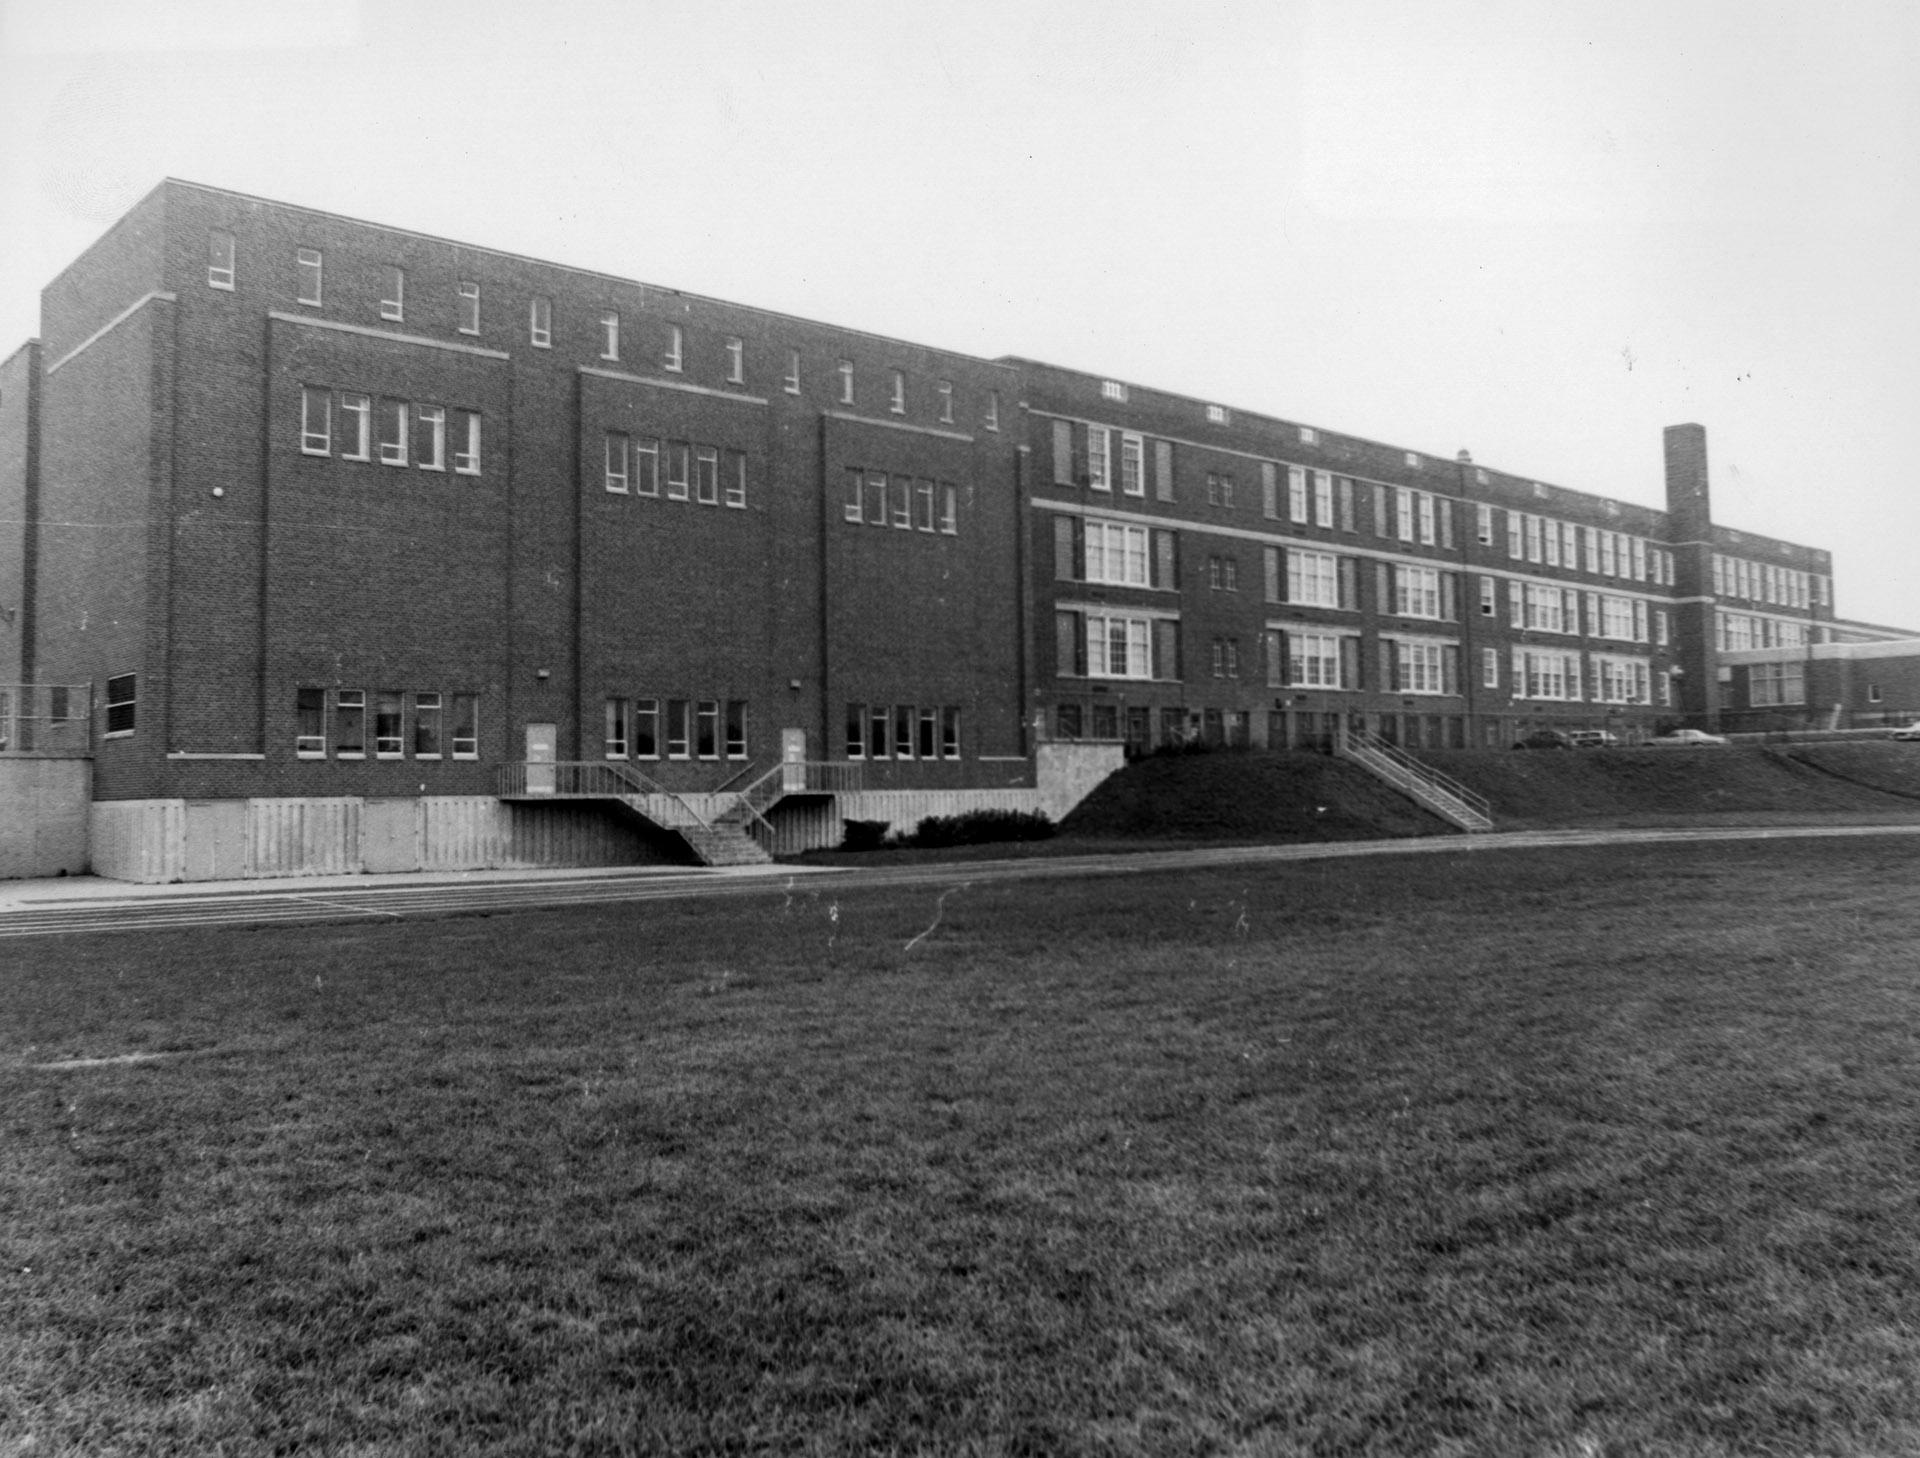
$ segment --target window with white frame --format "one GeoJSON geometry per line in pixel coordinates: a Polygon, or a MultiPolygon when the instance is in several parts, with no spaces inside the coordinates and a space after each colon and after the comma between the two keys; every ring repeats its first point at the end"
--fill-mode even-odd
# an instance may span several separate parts
{"type": "Polygon", "coordinates": [[[1206,417],[1209,422],[1223,425],[1231,423],[1230,413],[1226,407],[1210,403],[1206,408],[1206,417]]]}
{"type": "Polygon", "coordinates": [[[416,464],[419,469],[431,471],[445,470],[446,422],[444,407],[418,404],[414,410],[414,423],[416,435],[416,464]]]}
{"type": "Polygon", "coordinates": [[[385,320],[400,322],[405,320],[405,272],[397,266],[388,266],[385,270],[384,280],[385,286],[380,303],[380,317],[385,320]]]}
{"type": "Polygon", "coordinates": [[[987,396],[984,423],[984,429],[997,433],[1000,429],[1000,391],[990,390],[987,396]]]}
{"type": "Polygon", "coordinates": [[[787,365],[783,380],[784,393],[795,395],[801,394],[801,354],[798,349],[790,347],[787,352],[787,365]]]}
{"type": "Polygon", "coordinates": [[[481,415],[475,411],[455,410],[456,427],[453,465],[456,475],[481,475],[481,415]]]}
{"type": "Polygon", "coordinates": [[[371,457],[371,399],[367,394],[344,392],[340,397],[341,412],[340,433],[342,459],[352,461],[369,461],[371,457]]]}
{"type": "Polygon", "coordinates": [[[295,728],[295,753],[298,758],[323,758],[327,749],[326,724],[326,690],[317,686],[296,687],[295,728]]]}
{"type": "Polygon", "coordinates": [[[302,248],[297,250],[297,275],[298,281],[297,300],[301,305],[318,306],[323,303],[323,258],[319,249],[302,248]]]}
{"type": "Polygon", "coordinates": [[[1561,701],[1575,701],[1581,698],[1579,654],[1550,650],[1525,649],[1516,647],[1513,651],[1513,692],[1515,697],[1561,701]]]}
{"type": "Polygon", "coordinates": [[[361,690],[338,689],[333,692],[333,711],[330,717],[331,747],[335,757],[357,759],[366,757],[366,693],[361,690]]]}
{"type": "Polygon", "coordinates": [[[605,464],[604,483],[606,491],[626,495],[630,488],[630,438],[624,434],[616,432],[608,432],[605,437],[605,464]]]}
{"type": "Polygon", "coordinates": [[[403,694],[398,690],[377,691],[373,697],[373,744],[376,758],[401,758],[405,752],[403,694]]]}
{"type": "Polygon", "coordinates": [[[324,456],[331,454],[331,391],[303,386],[302,395],[302,416],[301,447],[302,453],[324,456]]]}
{"type": "Polygon", "coordinates": [[[682,372],[684,367],[684,331],[679,324],[668,324],[667,329],[667,340],[663,350],[661,368],[668,372],[682,372]]]}
{"type": "Polygon", "coordinates": [[[696,492],[694,497],[699,504],[715,505],[719,504],[719,454],[717,448],[705,445],[696,445],[695,450],[696,492]]]}
{"type": "Polygon", "coordinates": [[[1449,645],[1419,640],[1396,640],[1392,654],[1396,679],[1394,691],[1407,694],[1440,694],[1445,692],[1445,652],[1449,645]]]}
{"type": "Polygon", "coordinates": [[[1400,541],[1412,542],[1415,538],[1414,492],[1410,488],[1396,487],[1394,491],[1395,521],[1395,535],[1400,541]]]}
{"type": "Polygon", "coordinates": [[[1577,596],[1570,591],[1551,585],[1529,583],[1524,586],[1525,610],[1525,626],[1530,629],[1560,633],[1577,632],[1577,608],[1569,613],[1569,600],[1577,596]],[[1575,620],[1569,624],[1570,616],[1575,620]]]}
{"type": "Polygon", "coordinates": [[[452,756],[456,759],[478,759],[478,693],[458,692],[451,695],[452,715],[450,734],[452,756]]]}
{"type": "Polygon", "coordinates": [[[1102,398],[1123,403],[1127,401],[1127,388],[1123,383],[1111,380],[1104,380],[1101,386],[1101,392],[1102,398]]]}
{"type": "Polygon", "coordinates": [[[1418,539],[1421,544],[1430,546],[1436,544],[1436,498],[1429,492],[1415,492],[1414,496],[1417,516],[1418,539]]]}
{"type": "Polygon", "coordinates": [[[1288,517],[1293,523],[1306,524],[1309,520],[1309,483],[1306,470],[1302,467],[1288,466],[1288,517]]]}
{"type": "Polygon", "coordinates": [[[104,702],[104,734],[108,737],[118,737],[133,733],[137,725],[137,673],[127,673],[111,676],[106,680],[104,702]]]}
{"type": "Polygon", "coordinates": [[[1499,671],[1500,652],[1494,648],[1482,648],[1480,652],[1481,660],[1481,682],[1483,687],[1496,689],[1500,686],[1499,671]]]}
{"type": "Polygon", "coordinates": [[[890,412],[896,414],[906,414],[906,389],[904,373],[898,369],[890,371],[890,412]]]}
{"type": "Polygon", "coordinates": [[[1332,530],[1335,524],[1334,491],[1333,478],[1330,472],[1314,471],[1313,477],[1314,525],[1332,530]]]}
{"type": "Polygon", "coordinates": [[[1151,620],[1145,618],[1089,613],[1086,618],[1087,661],[1089,677],[1100,678],[1149,679],[1151,675],[1151,620]]]}
{"type": "Polygon", "coordinates": [[[1286,555],[1288,601],[1300,605],[1334,608],[1340,607],[1338,557],[1333,554],[1287,548],[1286,555]]]}
{"type": "Polygon", "coordinates": [[[840,384],[840,404],[854,404],[854,366],[851,360],[842,359],[838,361],[836,369],[840,384]]]}
{"type": "Polygon", "coordinates": [[[1651,704],[1651,678],[1650,665],[1646,660],[1609,655],[1595,654],[1590,656],[1590,696],[1594,702],[1643,705],[1651,704]]]}
{"type": "Polygon", "coordinates": [[[480,285],[473,281],[461,281],[458,286],[458,333],[477,336],[480,332],[480,306],[481,296],[480,285]]]}
{"type": "Polygon", "coordinates": [[[1443,614],[1439,570],[1431,568],[1397,565],[1392,570],[1395,615],[1439,620],[1443,614]]]}
{"type": "Polygon", "coordinates": [[[1285,672],[1287,685],[1294,687],[1336,689],[1344,687],[1341,670],[1341,635],[1304,631],[1289,631],[1284,636],[1286,656],[1285,672]]]}
{"type": "Polygon", "coordinates": [[[405,401],[381,401],[381,436],[379,446],[379,457],[382,464],[405,467],[408,463],[409,408],[405,401]]]}
{"type": "Polygon", "coordinates": [[[1598,636],[1621,641],[1633,641],[1635,637],[1634,628],[1634,602],[1630,599],[1610,594],[1600,594],[1598,598],[1600,610],[1598,636]]]}
{"type": "MultiPolygon", "coordinates": [[[[938,418],[941,423],[953,423],[955,418],[954,411],[954,387],[951,380],[942,379],[936,382],[936,396],[938,403],[938,418]]],[[[1124,443],[1123,445],[1123,463],[1124,461],[1124,443]]]]}
{"type": "Polygon", "coordinates": [[[1523,514],[1508,509],[1506,513],[1506,518],[1509,558],[1515,560],[1521,560],[1525,557],[1523,519],[1523,514]]]}
{"type": "Polygon", "coordinates": [[[602,341],[601,358],[610,361],[618,361],[620,357],[620,340],[621,318],[618,311],[610,310],[601,315],[602,341]]]}
{"type": "Polygon", "coordinates": [[[744,384],[744,340],[739,337],[729,337],[726,342],[727,364],[727,383],[744,384]]]}
{"type": "Polygon", "coordinates": [[[208,245],[208,287],[229,291],[234,290],[236,277],[236,245],[234,236],[230,231],[216,229],[210,231],[208,245]]]}
{"type": "Polygon", "coordinates": [[[412,744],[414,758],[439,759],[442,753],[442,695],[437,691],[426,691],[413,694],[413,723],[412,744]]]}
{"type": "Polygon", "coordinates": [[[1145,497],[1144,444],[1142,437],[1131,433],[1122,433],[1120,451],[1120,483],[1122,493],[1130,496],[1145,497]]]}
{"type": "Polygon", "coordinates": [[[1492,509],[1489,504],[1476,504],[1476,530],[1477,540],[1484,545],[1493,545],[1494,535],[1492,509]]]}
{"type": "Polygon", "coordinates": [[[1085,581],[1117,585],[1150,586],[1149,543],[1147,528],[1128,524],[1090,520],[1085,523],[1085,581]]]}
{"type": "Polygon", "coordinates": [[[1092,489],[1106,491],[1111,489],[1109,459],[1109,431],[1106,427],[1090,426],[1087,432],[1087,462],[1088,486],[1092,489]]]}

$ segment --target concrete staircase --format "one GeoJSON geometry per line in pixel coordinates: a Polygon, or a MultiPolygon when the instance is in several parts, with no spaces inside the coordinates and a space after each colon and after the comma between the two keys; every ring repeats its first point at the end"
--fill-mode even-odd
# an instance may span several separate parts
{"type": "Polygon", "coordinates": [[[748,816],[735,807],[705,825],[694,823],[667,826],[685,842],[702,864],[711,867],[723,867],[768,864],[774,859],[746,829],[748,816]]]}
{"type": "Polygon", "coordinates": [[[1336,754],[1357,764],[1388,785],[1468,834],[1483,833],[1493,829],[1489,803],[1485,798],[1377,736],[1351,731],[1335,739],[1336,754]]]}

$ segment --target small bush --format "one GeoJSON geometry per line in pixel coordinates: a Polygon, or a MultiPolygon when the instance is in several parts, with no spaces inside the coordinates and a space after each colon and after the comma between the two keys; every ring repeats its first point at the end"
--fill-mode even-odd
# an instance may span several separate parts
{"type": "Polygon", "coordinates": [[[903,838],[903,843],[918,848],[936,848],[998,842],[1050,839],[1056,832],[1055,824],[1043,813],[1035,811],[977,810],[954,816],[936,816],[922,819],[912,834],[903,838]]]}
{"type": "Polygon", "coordinates": [[[881,849],[885,841],[891,822],[881,821],[865,821],[848,819],[843,821],[843,836],[842,849],[850,851],[871,851],[881,849]]]}

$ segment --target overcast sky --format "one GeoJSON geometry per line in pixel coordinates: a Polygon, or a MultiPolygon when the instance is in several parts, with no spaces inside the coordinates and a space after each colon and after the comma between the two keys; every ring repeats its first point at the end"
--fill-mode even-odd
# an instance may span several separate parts
{"type": "Polygon", "coordinates": [[[38,289],[167,174],[986,356],[1022,354],[1422,450],[1630,501],[1663,505],[1660,428],[1687,420],[1706,426],[1719,521],[1833,549],[1842,614],[1919,629],[1920,492],[1903,438],[1920,411],[1920,10],[1917,0],[1246,0],[1242,3],[813,3],[581,0],[0,0],[0,356],[37,331],[38,289]]]}

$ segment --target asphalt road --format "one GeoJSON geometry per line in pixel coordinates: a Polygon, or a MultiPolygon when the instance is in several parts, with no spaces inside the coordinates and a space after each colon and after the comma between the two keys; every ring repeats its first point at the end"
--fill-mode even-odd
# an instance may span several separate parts
{"type": "Polygon", "coordinates": [[[128,888],[123,895],[94,882],[85,892],[61,882],[14,883],[0,904],[0,940],[77,934],[426,918],[642,901],[763,897],[807,890],[973,884],[1083,876],[1120,876],[1211,867],[1237,867],[1371,855],[1485,855],[1566,847],[1741,840],[1920,835],[1920,824],[1523,832],[1401,840],[1242,846],[1014,860],[838,867],[772,867],[725,871],[655,869],[587,874],[424,880],[417,876],[337,878],[323,885],[265,881],[216,889],[189,886],[128,888]]]}

